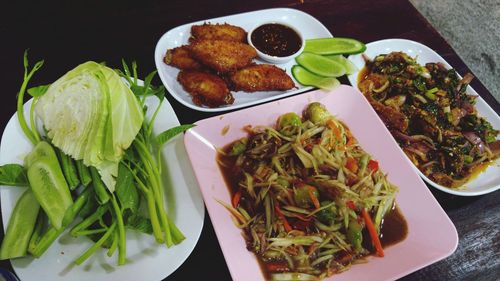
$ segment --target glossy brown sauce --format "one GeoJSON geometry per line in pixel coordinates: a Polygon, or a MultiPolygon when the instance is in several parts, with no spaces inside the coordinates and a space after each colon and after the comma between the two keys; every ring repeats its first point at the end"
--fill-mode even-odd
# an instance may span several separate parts
{"type": "Polygon", "coordinates": [[[302,47],[302,41],[299,35],[291,28],[281,24],[272,23],[274,24],[265,24],[260,26],[253,31],[251,35],[251,40],[254,46],[260,51],[271,56],[284,57],[292,55],[302,47]]]}
{"type": "Polygon", "coordinates": [[[384,248],[388,246],[396,244],[402,241],[407,237],[408,231],[408,226],[406,221],[397,205],[388,213],[385,216],[382,223],[381,233],[380,237],[382,245],[384,248]]]}
{"type": "Polygon", "coordinates": [[[360,70],[360,71],[357,78],[358,83],[358,87],[359,89],[359,84],[365,80],[366,80],[367,77],[370,73],[369,69],[365,66],[360,70]]]}

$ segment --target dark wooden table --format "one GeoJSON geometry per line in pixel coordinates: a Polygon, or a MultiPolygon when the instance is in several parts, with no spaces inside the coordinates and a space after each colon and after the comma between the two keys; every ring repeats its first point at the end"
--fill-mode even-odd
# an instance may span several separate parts
{"type": "MultiPolygon", "coordinates": [[[[162,34],[173,27],[194,21],[273,7],[290,7],[309,13],[321,22],[336,36],[354,37],[366,42],[388,38],[405,38],[421,42],[435,50],[462,74],[470,71],[463,62],[445,41],[409,2],[396,0],[363,1],[359,0],[313,0],[297,1],[281,0],[269,1],[263,0],[243,1],[221,0],[206,1],[184,0],[144,0],[140,1],[122,0],[92,1],[24,1],[15,3],[13,7],[2,6],[0,13],[0,66],[3,72],[0,76],[1,94],[0,129],[4,128],[15,109],[16,94],[22,78],[22,53],[29,47],[31,60],[45,59],[45,65],[33,80],[33,85],[50,83],[78,64],[88,60],[105,61],[111,66],[119,68],[121,59],[135,60],[139,63],[141,76],[155,69],[153,58],[154,47],[162,34]]],[[[460,239],[458,248],[454,254],[443,260],[407,276],[402,280],[498,280],[500,276],[500,237],[499,230],[500,206],[500,192],[471,198],[453,196],[431,189],[434,194],[457,228],[460,239]]],[[[172,280],[230,280],[230,276],[207,213],[202,234],[197,246],[185,263],[167,279],[172,280]]],[[[214,115],[191,110],[168,97],[181,123],[189,123],[214,115]]],[[[500,105],[477,79],[472,82],[472,86],[499,114],[500,105]]],[[[10,268],[10,264],[2,260],[0,267],[10,268]]]]}

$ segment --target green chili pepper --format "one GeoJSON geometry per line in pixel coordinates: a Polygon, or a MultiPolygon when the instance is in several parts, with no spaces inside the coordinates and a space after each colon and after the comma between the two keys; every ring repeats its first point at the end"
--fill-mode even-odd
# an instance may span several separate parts
{"type": "Polygon", "coordinates": [[[0,260],[15,258],[25,256],[31,236],[35,227],[38,214],[40,207],[32,191],[30,190],[26,190],[17,202],[9,221],[6,233],[1,245],[0,254],[0,260]]]}

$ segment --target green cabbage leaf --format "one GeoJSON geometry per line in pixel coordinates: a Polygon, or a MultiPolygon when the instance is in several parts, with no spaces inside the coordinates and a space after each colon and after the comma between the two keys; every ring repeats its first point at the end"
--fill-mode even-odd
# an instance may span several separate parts
{"type": "Polygon", "coordinates": [[[142,125],[144,118],[140,104],[128,86],[114,70],[95,62],[89,61],[78,66],[51,84],[44,95],[40,97],[35,107],[35,111],[42,121],[48,137],[52,139],[52,143],[68,155],[77,160],[83,159],[84,165],[96,167],[103,181],[110,192],[114,191],[118,169],[118,165],[123,156],[124,152],[132,143],[142,125]]]}

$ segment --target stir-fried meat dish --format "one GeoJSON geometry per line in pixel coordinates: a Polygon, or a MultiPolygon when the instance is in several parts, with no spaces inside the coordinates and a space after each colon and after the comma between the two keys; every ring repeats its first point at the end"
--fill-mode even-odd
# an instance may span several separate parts
{"type": "Polygon", "coordinates": [[[265,64],[255,64],[236,71],[230,75],[230,79],[235,90],[240,90],[248,92],[280,90],[287,90],[292,89],[295,85],[291,78],[287,75],[285,71],[273,65],[265,64]]]}
{"type": "Polygon", "coordinates": [[[419,65],[415,59],[402,52],[395,52],[388,54],[380,55],[366,62],[366,68],[360,79],[359,87],[372,105],[410,159],[425,175],[437,183],[449,187],[460,187],[480,170],[485,167],[500,155],[498,132],[488,121],[478,115],[474,107],[476,96],[467,95],[466,88],[473,78],[472,74],[466,74],[461,80],[454,69],[447,69],[442,63],[428,63],[424,66],[419,65]]]}

